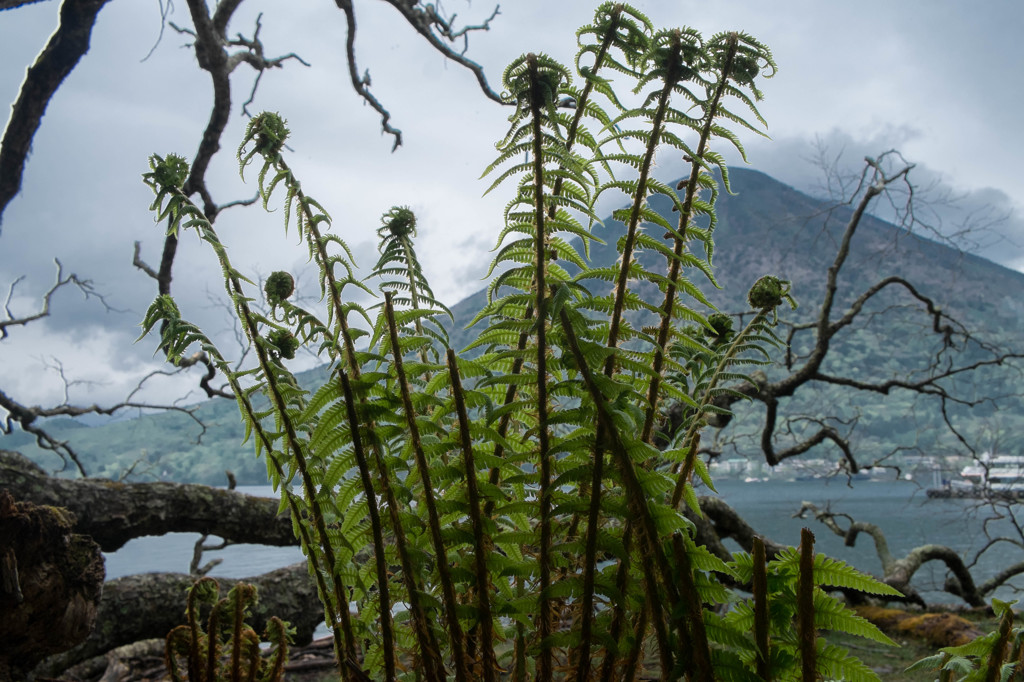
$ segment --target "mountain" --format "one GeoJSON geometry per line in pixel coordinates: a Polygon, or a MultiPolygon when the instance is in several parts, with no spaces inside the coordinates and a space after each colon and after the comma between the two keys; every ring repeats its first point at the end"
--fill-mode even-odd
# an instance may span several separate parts
{"type": "MultiPolygon", "coordinates": [[[[729,170],[734,195],[722,194],[717,204],[718,223],[715,232],[714,272],[721,289],[703,286],[711,301],[723,311],[743,311],[747,289],[763,274],[772,274],[792,282],[794,296],[801,305],[796,317],[811,315],[823,293],[827,268],[834,260],[839,240],[852,211],[806,195],[758,171],[736,168],[729,170]]],[[[839,307],[848,305],[857,295],[886,275],[903,276],[948,311],[964,317],[987,333],[1024,332],[1024,274],[964,252],[866,215],[862,221],[840,280],[839,307]]],[[[487,299],[483,289],[452,306],[456,321],[452,346],[461,348],[473,338],[472,330],[461,329],[487,299]]],[[[592,262],[603,264],[616,260],[615,242],[607,235],[621,233],[622,224],[608,219],[604,225],[594,225],[593,234],[607,243],[591,245],[592,262]]],[[[661,197],[653,197],[652,207],[668,217],[671,205],[661,197]]],[[[658,259],[653,257],[650,264],[655,267],[658,259]]]]}
{"type": "MultiPolygon", "coordinates": [[[[747,288],[766,273],[790,280],[799,309],[782,315],[801,322],[813,318],[823,293],[827,268],[832,262],[851,209],[816,200],[761,173],[740,168],[730,170],[734,195],[720,195],[713,262],[719,289],[706,285],[700,272],[692,275],[720,311],[743,312],[747,288]]],[[[899,275],[987,340],[1017,344],[1024,336],[1024,275],[868,216],[859,228],[840,278],[836,310],[844,310],[855,297],[885,276],[899,275]]],[[[243,431],[234,401],[218,400],[201,404],[195,415],[208,425],[205,433],[188,417],[179,413],[156,414],[87,429],[69,419],[48,424],[57,438],[68,438],[82,455],[91,474],[115,476],[134,463],[139,476],[222,484],[225,469],[232,469],[242,484],[264,482],[265,466],[241,440],[243,431]]],[[[887,377],[901,371],[924,370],[936,351],[936,337],[929,332],[930,320],[907,307],[914,301],[903,291],[894,288],[866,308],[863,324],[853,326],[833,348],[825,370],[860,379],[887,377]]],[[[945,447],[936,437],[939,412],[921,409],[918,396],[893,394],[880,401],[877,394],[860,395],[812,387],[783,406],[788,414],[830,415],[859,422],[856,440],[864,461],[897,446],[929,448],[945,447]]],[[[999,432],[1004,442],[1024,445],[1024,413],[1017,400],[1015,409],[998,412],[985,404],[972,411],[950,408],[949,417],[999,432]]],[[[452,347],[464,348],[477,332],[464,328],[487,298],[483,289],[452,306],[455,320],[451,333],[452,347]]],[[[973,390],[972,380],[985,395],[1021,393],[1005,376],[988,373],[959,382],[960,390],[973,390]]],[[[610,220],[594,227],[594,235],[607,243],[591,245],[593,263],[605,264],[618,258],[611,235],[620,227],[610,220]]],[[[730,433],[742,443],[737,452],[756,454],[756,427],[741,417],[757,406],[741,407],[730,433]]],[[[15,448],[51,467],[55,459],[40,452],[22,433],[0,438],[0,448],[15,448]]],[[[651,205],[666,216],[671,211],[669,203],[656,196],[651,205]]],[[[304,383],[323,379],[321,375],[299,376],[304,383]]],[[[658,255],[648,266],[660,266],[658,255]]]]}

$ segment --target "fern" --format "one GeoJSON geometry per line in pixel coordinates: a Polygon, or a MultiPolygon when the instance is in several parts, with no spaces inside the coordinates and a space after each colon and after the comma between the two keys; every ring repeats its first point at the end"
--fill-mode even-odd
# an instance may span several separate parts
{"type": "Polygon", "coordinates": [[[701,432],[749,371],[767,362],[777,305],[790,300],[787,283],[769,278],[750,296],[756,315],[739,331],[710,305],[702,289],[715,285],[712,266],[718,169],[728,192],[728,172],[714,143],[743,148],[736,130],[762,132],[757,81],[774,70],[769,50],[741,32],[704,38],[694,29],[658,30],[636,9],[609,1],[579,33],[574,71],[544,55],[526,54],[505,69],[503,96],[513,111],[493,162],[484,171],[490,191],[509,194],[491,266],[487,302],[474,318],[478,337],[461,355],[450,348],[442,317],[451,314],[433,293],[415,253],[416,217],[408,207],[394,207],[381,218],[379,257],[368,280],[358,278],[350,251],[321,204],[307,195],[282,155],[289,130],[280,115],[265,112],[251,121],[238,152],[240,173],[258,164],[256,181],[266,210],[279,199],[318,273],[323,300],[309,309],[294,301],[292,275],[275,272],[265,283],[266,312],[254,304],[254,285],[235,269],[211,224],[181,191],[188,164],[176,157],[154,157],[145,179],[157,195],[152,210],[174,230],[194,228],[219,258],[228,295],[255,352],[254,366],[236,371],[166,296],[153,303],[143,330],[160,328],[162,350],[174,361],[199,344],[231,382],[256,452],[266,458],[271,481],[282,490],[324,603],[342,679],[497,680],[504,670],[515,680],[631,678],[653,658],[667,677],[750,679],[765,667],[776,677],[791,676],[815,654],[818,673],[865,675],[845,653],[814,642],[815,627],[886,639],[816,586],[884,592],[885,587],[839,563],[787,554],[758,565],[741,555],[728,565],[695,543],[692,515],[700,513],[692,477],[713,483],[697,454],[701,432]],[[588,258],[597,197],[618,190],[629,198],[608,228],[620,258],[615,266],[592,269],[588,258]],[[286,365],[301,345],[328,363],[327,381],[310,392],[299,386],[286,365]],[[674,189],[653,174],[658,151],[683,155],[690,177],[674,189]],[[737,598],[722,582],[755,575],[765,576],[756,605],[737,598]],[[666,404],[684,404],[684,421],[676,432],[659,436],[656,427],[666,404]],[[675,222],[651,209],[651,196],[665,197],[679,214],[675,222]],[[364,309],[349,295],[355,290],[381,295],[382,303],[364,309]],[[810,624],[810,644],[792,634],[797,619],[810,624]],[[645,254],[665,263],[665,271],[650,268],[645,254]],[[723,617],[706,608],[708,604],[730,606],[723,617]],[[268,402],[254,408],[257,392],[268,402]]]}
{"type": "MultiPolygon", "coordinates": [[[[423,363],[428,362],[428,350],[448,346],[448,335],[437,316],[442,313],[454,320],[451,311],[442,303],[436,299],[424,275],[412,244],[416,234],[416,216],[409,207],[393,207],[381,217],[382,226],[378,230],[380,258],[368,277],[382,279],[380,290],[398,293],[391,300],[416,312],[412,320],[416,334],[421,337],[427,336],[431,343],[424,344],[419,355],[423,363]],[[425,328],[424,322],[430,323],[425,328]]],[[[369,345],[374,346],[382,337],[384,330],[378,327],[369,345]]],[[[378,321],[385,319],[378,315],[378,321]]]]}
{"type": "Polygon", "coordinates": [[[907,671],[922,670],[935,670],[939,672],[939,679],[962,682],[991,682],[1018,678],[1024,668],[1024,627],[1014,627],[1015,615],[1012,607],[1016,602],[1005,602],[993,598],[992,609],[1001,620],[997,631],[983,635],[963,645],[943,648],[938,654],[918,661],[909,667],[907,671]]]}
{"type": "Polygon", "coordinates": [[[268,619],[263,639],[274,648],[265,657],[260,647],[261,639],[246,622],[252,608],[258,601],[256,587],[240,582],[230,590],[225,598],[218,600],[219,584],[209,577],[198,580],[188,591],[186,614],[187,624],[176,627],[166,637],[165,660],[170,678],[176,682],[187,679],[193,682],[223,680],[258,680],[262,682],[277,682],[282,678],[293,631],[288,624],[275,617],[268,619]],[[199,611],[201,604],[211,605],[207,627],[204,631],[199,611]],[[179,663],[183,657],[187,663],[187,674],[183,676],[179,663]]]}

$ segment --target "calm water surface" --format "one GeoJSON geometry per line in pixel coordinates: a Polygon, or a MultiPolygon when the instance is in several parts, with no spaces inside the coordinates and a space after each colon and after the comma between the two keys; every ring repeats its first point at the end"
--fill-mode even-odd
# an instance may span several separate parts
{"type": "MultiPolygon", "coordinates": [[[[720,480],[716,486],[724,500],[736,509],[757,531],[780,543],[797,544],[804,525],[815,533],[818,551],[848,562],[869,573],[880,574],[880,566],[870,536],[860,535],[854,548],[845,547],[842,539],[814,520],[792,518],[803,500],[814,502],[820,509],[829,504],[832,511],[879,525],[886,534],[892,553],[899,558],[915,546],[931,543],[948,545],[969,558],[984,544],[983,521],[992,511],[978,508],[974,500],[930,500],[920,486],[907,482],[857,482],[848,488],[844,478],[801,482],[775,482],[747,483],[720,480]]],[[[107,578],[145,572],[188,572],[197,533],[135,539],[118,551],[107,555],[107,578]]],[[[224,561],[211,572],[212,576],[249,577],[303,560],[300,549],[236,544],[220,551],[205,553],[204,561],[219,557],[224,561]]],[[[953,596],[938,592],[947,574],[943,565],[932,561],[914,576],[914,584],[928,601],[947,602],[956,601],[953,596]]],[[[1009,564],[1024,560],[1024,551],[1006,544],[991,550],[973,573],[979,582],[1009,564]]],[[[243,493],[273,496],[272,487],[238,487],[243,493]]],[[[1012,592],[1004,588],[996,596],[1012,599],[1012,592]]]]}

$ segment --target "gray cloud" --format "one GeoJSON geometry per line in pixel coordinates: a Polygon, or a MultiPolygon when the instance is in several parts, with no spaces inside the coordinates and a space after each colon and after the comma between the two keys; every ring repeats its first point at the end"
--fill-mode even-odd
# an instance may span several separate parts
{"type": "MultiPolygon", "coordinates": [[[[651,1],[636,3],[659,24],[689,23],[707,33],[740,27],[771,45],[781,69],[766,85],[762,110],[774,141],[746,138],[751,164],[802,190],[820,191],[820,172],[807,160],[817,136],[855,168],[860,157],[891,147],[903,148],[922,182],[958,200],[934,204],[945,230],[967,218],[1010,216],[977,244],[979,252],[1016,268],[1023,265],[1020,207],[1024,201],[1019,138],[1015,136],[1022,54],[1005,49],[1024,28],[1015,2],[1004,0],[972,8],[953,1],[824,3],[809,0],[769,6],[751,0],[724,4],[651,1]]],[[[141,63],[160,30],[155,3],[111,3],[102,11],[90,52],[58,93],[34,142],[21,196],[9,207],[0,236],[0,289],[24,274],[14,312],[30,311],[52,280],[52,257],[94,282],[114,306],[131,312],[114,315],[68,291],[56,299],[53,318],[16,333],[0,347],[0,386],[13,386],[25,401],[54,400],[55,392],[35,358],[61,357],[70,374],[106,383],[77,389],[80,396],[121,397],[142,370],[159,366],[150,340],[132,346],[139,320],[155,292],[154,282],[131,266],[132,242],[143,241],[143,257],[155,267],[163,239],[147,208],[153,197],[139,179],[150,153],[193,154],[208,114],[209,84],[182,37],[168,30],[150,59],[141,63]]],[[[479,174],[495,155],[493,145],[505,132],[507,112],[483,97],[472,75],[430,50],[384,3],[362,3],[358,38],[360,69],[370,69],[374,90],[404,132],[405,146],[393,155],[375,113],[353,94],[344,65],[344,23],[337,9],[310,3],[257,3],[251,0],[231,29],[250,34],[258,11],[265,11],[262,36],[270,54],[298,53],[313,64],[308,69],[294,62],[264,76],[253,110],[280,110],[295,130],[289,158],[308,193],[322,201],[365,269],[376,261],[375,234],[380,215],[393,205],[411,205],[421,218],[418,250],[436,294],[452,303],[480,287],[511,187],[484,196],[479,174]]],[[[576,27],[591,18],[592,2],[521,0],[503,7],[490,32],[472,36],[469,55],[484,65],[495,90],[507,61],[530,49],[571,62],[576,27]]],[[[305,256],[293,233],[283,236],[280,200],[269,215],[255,209],[230,209],[216,223],[237,265],[247,273],[304,267],[305,256]]],[[[27,66],[55,26],[56,3],[41,3],[3,14],[0,32],[6,58],[0,72],[0,98],[13,102],[27,66]]],[[[175,272],[174,292],[186,314],[215,330],[228,330],[219,308],[209,306],[207,292],[219,292],[217,264],[192,234],[185,236],[175,272]]],[[[230,150],[246,123],[238,111],[253,82],[242,65],[234,90],[234,118],[210,177],[216,200],[227,201],[253,195],[256,168],[241,181],[230,150]]],[[[490,14],[490,4],[455,5],[462,19],[476,21],[490,14]]],[[[659,167],[669,178],[681,172],[681,165],[665,157],[659,167]]],[[[185,383],[174,380],[155,391],[170,399],[185,383]]],[[[175,21],[188,22],[180,8],[175,21]]]]}

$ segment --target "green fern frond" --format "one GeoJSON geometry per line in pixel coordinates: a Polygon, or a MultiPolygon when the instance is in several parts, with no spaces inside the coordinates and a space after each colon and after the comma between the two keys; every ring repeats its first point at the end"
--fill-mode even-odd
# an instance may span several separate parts
{"type": "MultiPolygon", "coordinates": [[[[816,584],[847,589],[851,589],[871,594],[900,597],[903,595],[898,590],[863,573],[842,561],[822,554],[816,554],[814,558],[814,580],[816,584]]],[[[799,563],[799,553],[797,549],[790,547],[781,552],[771,564],[791,570],[795,570],[799,563]]]]}
{"type": "Polygon", "coordinates": [[[874,624],[853,612],[847,606],[820,589],[816,589],[814,595],[814,610],[815,626],[820,629],[843,632],[892,646],[899,646],[878,629],[874,624]]]}
{"type": "Polygon", "coordinates": [[[835,679],[850,682],[880,682],[880,679],[874,671],[843,648],[835,645],[824,644],[824,640],[818,639],[817,671],[827,679],[835,679]]]}

